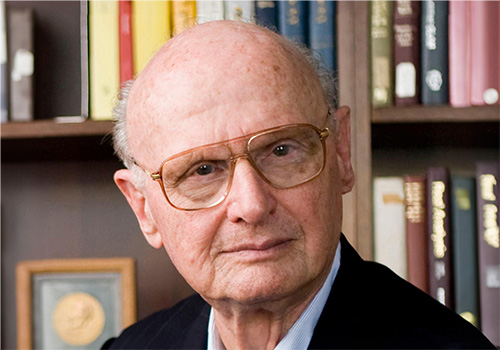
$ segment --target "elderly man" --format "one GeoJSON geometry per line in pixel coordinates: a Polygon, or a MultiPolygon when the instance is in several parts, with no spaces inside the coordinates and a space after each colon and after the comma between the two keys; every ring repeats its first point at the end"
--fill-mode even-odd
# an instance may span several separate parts
{"type": "Polygon", "coordinates": [[[155,248],[164,247],[177,269],[197,293],[168,310],[161,311],[128,328],[117,338],[107,342],[104,347],[115,348],[303,349],[309,348],[446,348],[451,347],[494,348],[474,327],[382,266],[362,260],[341,234],[342,195],[351,190],[355,180],[350,160],[350,123],[348,107],[334,108],[329,79],[320,79],[315,67],[291,44],[275,33],[251,24],[219,20],[197,26],[178,35],[161,48],[130,88],[124,92],[116,110],[115,146],[127,169],[116,171],[115,180],[134,211],[146,240],[155,248]]]}

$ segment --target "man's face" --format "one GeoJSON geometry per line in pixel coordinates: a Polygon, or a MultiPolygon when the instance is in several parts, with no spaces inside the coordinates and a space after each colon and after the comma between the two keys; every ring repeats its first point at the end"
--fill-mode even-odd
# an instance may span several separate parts
{"type": "MultiPolygon", "coordinates": [[[[312,181],[291,189],[276,189],[262,179],[246,159],[240,159],[236,165],[232,187],[224,202],[215,207],[196,211],[181,211],[169,206],[157,183],[148,179],[141,192],[145,199],[143,206],[144,215],[138,214],[146,238],[155,247],[164,246],[172,261],[190,285],[208,301],[231,300],[241,303],[252,303],[306,295],[319,287],[329,271],[340,235],[342,206],[341,197],[345,180],[339,166],[341,162],[336,150],[335,136],[331,135],[326,142],[326,166],[321,175],[312,181]]],[[[237,33],[233,39],[227,32],[222,40],[215,40],[211,43],[180,43],[176,49],[184,53],[185,61],[170,57],[155,62],[150,70],[168,66],[170,70],[160,70],[137,82],[129,102],[129,136],[134,157],[149,171],[156,171],[165,158],[194,147],[234,138],[268,128],[295,123],[308,123],[320,128],[327,126],[327,106],[323,100],[318,83],[296,68],[296,62],[267,49],[268,42],[255,44],[253,36],[247,40],[237,33]],[[232,40],[240,45],[225,45],[225,55],[220,55],[220,45],[232,40]],[[192,52],[192,47],[198,47],[199,54],[192,52]]]]}

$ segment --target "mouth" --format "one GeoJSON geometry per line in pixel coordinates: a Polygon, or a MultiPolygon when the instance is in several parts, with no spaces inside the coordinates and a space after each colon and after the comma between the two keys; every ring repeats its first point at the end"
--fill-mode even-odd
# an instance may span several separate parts
{"type": "Polygon", "coordinates": [[[291,239],[277,239],[273,240],[268,240],[261,242],[257,242],[243,243],[222,252],[224,254],[237,255],[241,257],[260,259],[273,256],[279,253],[284,250],[290,245],[293,240],[291,239]]]}

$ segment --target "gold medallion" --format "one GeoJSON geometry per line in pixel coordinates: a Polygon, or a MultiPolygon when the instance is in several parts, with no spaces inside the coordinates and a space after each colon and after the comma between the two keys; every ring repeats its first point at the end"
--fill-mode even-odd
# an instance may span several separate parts
{"type": "Polygon", "coordinates": [[[65,342],[71,345],[86,345],[91,343],[96,340],[103,330],[105,322],[105,316],[104,311],[99,301],[94,297],[86,293],[79,292],[68,294],[59,300],[53,314],[53,326],[60,338],[65,342]]]}

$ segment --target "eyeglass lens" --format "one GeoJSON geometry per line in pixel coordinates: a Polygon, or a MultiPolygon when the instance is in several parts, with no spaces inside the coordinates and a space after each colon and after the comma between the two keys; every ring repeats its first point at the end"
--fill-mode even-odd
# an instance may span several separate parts
{"type": "MultiPolygon", "coordinates": [[[[222,201],[228,193],[237,159],[243,156],[234,156],[237,145],[230,142],[224,144],[202,147],[167,161],[162,168],[162,178],[164,190],[169,202],[177,208],[186,209],[199,209],[212,206],[222,201]]],[[[321,172],[324,162],[324,147],[317,130],[310,126],[292,126],[286,128],[255,135],[248,140],[245,155],[257,171],[268,183],[278,188],[289,188],[305,182],[315,177],[321,172]]]]}

